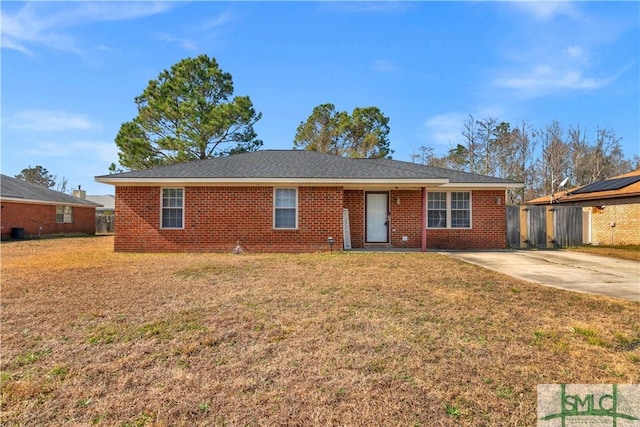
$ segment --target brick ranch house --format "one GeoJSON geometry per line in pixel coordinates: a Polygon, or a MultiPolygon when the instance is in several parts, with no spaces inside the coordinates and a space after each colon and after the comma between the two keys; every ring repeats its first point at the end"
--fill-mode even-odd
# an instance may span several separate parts
{"type": "Polygon", "coordinates": [[[47,235],[72,233],[95,234],[95,209],[101,205],[56,191],[29,183],[4,175],[0,175],[0,226],[2,239],[32,237],[42,237],[47,235]]]}
{"type": "Polygon", "coordinates": [[[628,173],[592,183],[587,185],[556,193],[552,196],[541,197],[528,201],[527,205],[549,206],[575,206],[582,207],[583,217],[583,243],[598,245],[609,245],[640,244],[640,169],[628,173]]]}
{"type": "Polygon", "coordinates": [[[355,159],[302,150],[267,150],[96,177],[97,182],[115,185],[117,222],[115,232],[115,250],[136,252],[231,251],[239,244],[244,250],[256,252],[305,252],[357,248],[505,248],[506,242],[505,190],[523,185],[501,179],[386,159],[355,159]]]}

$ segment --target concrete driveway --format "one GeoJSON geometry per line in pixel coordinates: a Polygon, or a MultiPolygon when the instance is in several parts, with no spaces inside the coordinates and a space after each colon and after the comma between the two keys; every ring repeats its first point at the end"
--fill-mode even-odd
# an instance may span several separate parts
{"type": "Polygon", "coordinates": [[[579,292],[604,295],[612,297],[634,301],[640,301],[640,262],[569,251],[557,250],[514,250],[510,251],[440,251],[439,253],[506,274],[520,279],[544,285],[579,292]]]}

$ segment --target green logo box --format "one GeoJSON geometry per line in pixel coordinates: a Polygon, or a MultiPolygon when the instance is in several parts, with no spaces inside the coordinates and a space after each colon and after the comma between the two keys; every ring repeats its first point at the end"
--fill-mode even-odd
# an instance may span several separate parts
{"type": "Polygon", "coordinates": [[[537,390],[537,427],[640,427],[640,384],[539,384],[537,390]]]}

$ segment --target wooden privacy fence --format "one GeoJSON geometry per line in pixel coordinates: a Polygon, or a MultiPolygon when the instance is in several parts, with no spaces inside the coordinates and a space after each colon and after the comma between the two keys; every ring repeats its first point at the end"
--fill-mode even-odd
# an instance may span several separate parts
{"type": "Polygon", "coordinates": [[[583,212],[581,207],[548,205],[550,206],[507,206],[507,247],[512,248],[555,248],[571,246],[579,246],[588,241],[588,237],[583,235],[583,212]]]}
{"type": "Polygon", "coordinates": [[[114,233],[115,215],[111,214],[97,214],[96,217],[95,228],[96,226],[96,233],[114,233]]]}

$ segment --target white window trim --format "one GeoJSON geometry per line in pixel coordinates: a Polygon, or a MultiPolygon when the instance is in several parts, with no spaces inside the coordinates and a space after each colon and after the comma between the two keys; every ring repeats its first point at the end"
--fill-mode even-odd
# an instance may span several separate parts
{"type": "MultiPolygon", "coordinates": [[[[427,229],[438,230],[467,230],[473,228],[473,191],[457,191],[429,191],[428,193],[442,193],[446,193],[446,212],[447,216],[446,221],[446,227],[429,227],[429,223],[428,218],[429,212],[428,205],[425,207],[427,218],[426,225],[427,223],[427,229]],[[451,193],[469,193],[469,227],[451,227],[452,211],[452,198],[451,193]]],[[[425,201],[428,204],[428,195],[425,201]]]]}
{"type": "Polygon", "coordinates": [[[274,230],[297,230],[299,225],[299,193],[298,188],[294,187],[273,187],[273,203],[272,222],[272,226],[274,230]],[[276,227],[276,194],[278,190],[295,190],[295,227],[276,227]]]}
{"type": "Polygon", "coordinates": [[[180,230],[185,228],[185,204],[186,192],[184,187],[160,187],[160,212],[159,223],[160,229],[169,230],[180,230]],[[182,190],[182,207],[181,205],[182,213],[182,227],[163,227],[163,193],[165,189],[169,189],[182,190]]]}

